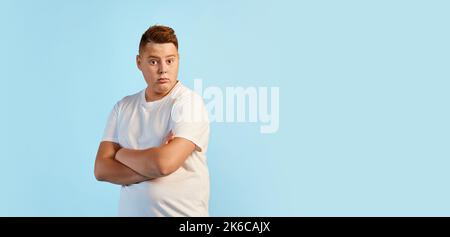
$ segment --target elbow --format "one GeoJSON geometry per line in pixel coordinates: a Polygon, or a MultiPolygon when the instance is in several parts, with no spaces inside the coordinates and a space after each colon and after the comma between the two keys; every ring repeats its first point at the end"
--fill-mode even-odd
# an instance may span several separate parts
{"type": "Polygon", "coordinates": [[[94,171],[94,175],[97,181],[105,181],[105,175],[101,168],[100,167],[97,161],[95,164],[94,171]]]}
{"type": "Polygon", "coordinates": [[[101,172],[97,169],[94,170],[94,175],[97,181],[103,181],[105,180],[104,177],[103,173],[101,172]]]}
{"type": "MultiPolygon", "coordinates": [[[[156,165],[155,169],[156,173],[156,176],[161,177],[167,176],[174,172],[172,168],[167,164],[164,162],[158,162],[156,165]]],[[[152,174],[149,175],[152,176],[152,174]]],[[[155,175],[154,173],[153,175],[155,175]]]]}
{"type": "Polygon", "coordinates": [[[176,169],[170,164],[169,159],[164,159],[164,158],[162,159],[158,159],[158,162],[157,160],[155,169],[156,167],[157,176],[162,177],[167,176],[174,172],[176,169]]]}
{"type": "Polygon", "coordinates": [[[158,171],[160,176],[167,176],[171,174],[176,170],[174,169],[168,165],[161,165],[163,166],[159,167],[158,171]]]}
{"type": "Polygon", "coordinates": [[[103,174],[97,170],[94,170],[94,175],[97,181],[105,181],[103,174]]]}
{"type": "Polygon", "coordinates": [[[152,158],[148,160],[146,171],[144,172],[146,177],[156,177],[154,178],[167,176],[174,172],[174,171],[170,164],[170,158],[165,155],[163,151],[159,148],[151,148],[150,150],[153,157],[152,158]]]}

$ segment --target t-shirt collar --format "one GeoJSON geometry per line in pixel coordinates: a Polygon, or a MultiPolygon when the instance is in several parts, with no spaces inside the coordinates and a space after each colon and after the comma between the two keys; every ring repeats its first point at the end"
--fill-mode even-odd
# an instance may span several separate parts
{"type": "Polygon", "coordinates": [[[146,87],[141,92],[140,98],[141,102],[141,105],[145,106],[145,107],[153,105],[158,104],[165,100],[169,97],[173,95],[176,90],[181,84],[181,83],[178,79],[176,83],[170,92],[167,95],[160,99],[155,101],[147,102],[145,98],[146,87]]]}

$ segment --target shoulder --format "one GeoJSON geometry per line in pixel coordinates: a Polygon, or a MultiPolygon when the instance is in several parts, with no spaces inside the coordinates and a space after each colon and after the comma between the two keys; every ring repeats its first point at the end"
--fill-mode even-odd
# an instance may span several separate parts
{"type": "Polygon", "coordinates": [[[174,103],[175,104],[184,104],[188,103],[189,104],[193,103],[203,105],[204,103],[203,98],[196,92],[187,87],[182,84],[180,84],[180,85],[176,87],[174,92],[171,96],[174,103]]]}
{"type": "Polygon", "coordinates": [[[116,102],[115,107],[118,111],[124,110],[123,109],[131,106],[136,105],[140,102],[140,98],[142,95],[144,90],[142,90],[134,94],[128,95],[116,102]]]}
{"type": "Polygon", "coordinates": [[[209,123],[208,113],[204,102],[202,97],[196,92],[182,85],[179,85],[171,96],[173,100],[173,105],[171,113],[172,119],[175,122],[205,122],[205,124],[209,123]]]}

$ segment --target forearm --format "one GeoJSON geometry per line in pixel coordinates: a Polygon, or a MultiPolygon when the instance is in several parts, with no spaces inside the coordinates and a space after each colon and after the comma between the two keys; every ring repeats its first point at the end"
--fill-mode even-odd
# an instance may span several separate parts
{"type": "Polygon", "coordinates": [[[128,185],[137,183],[149,180],[149,178],[141,175],[125,165],[117,161],[112,158],[105,158],[96,162],[97,169],[100,170],[100,174],[98,178],[100,181],[104,181],[120,185],[128,185]]]}
{"type": "Polygon", "coordinates": [[[160,164],[159,159],[160,148],[156,147],[155,148],[151,148],[143,150],[136,150],[123,148],[119,150],[116,154],[115,159],[124,165],[130,168],[139,174],[148,178],[156,178],[164,176],[164,172],[162,172],[160,164]]]}
{"type": "Polygon", "coordinates": [[[186,139],[176,137],[170,143],[155,147],[143,150],[121,149],[116,153],[115,158],[122,163],[140,174],[149,178],[156,178],[168,175],[175,171],[184,163],[187,158],[196,148],[194,143],[186,139]]]}

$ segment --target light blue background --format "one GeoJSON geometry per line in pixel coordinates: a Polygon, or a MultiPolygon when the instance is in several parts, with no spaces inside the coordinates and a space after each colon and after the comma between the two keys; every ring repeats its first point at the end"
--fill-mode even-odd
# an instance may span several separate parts
{"type": "Polygon", "coordinates": [[[0,0],[0,74],[1,128],[0,216],[116,216],[119,186],[96,181],[93,174],[95,156],[108,114],[116,101],[145,87],[145,83],[135,65],[135,56],[141,34],[151,25],[158,23],[171,26],[176,30],[180,43],[181,65],[179,78],[192,89],[194,78],[202,78],[205,86],[280,87],[280,127],[277,134],[259,134],[259,123],[213,123],[208,154],[211,182],[210,212],[212,216],[450,216],[449,166],[450,36],[449,32],[450,4],[446,1],[89,1],[34,1],[0,0]]]}

